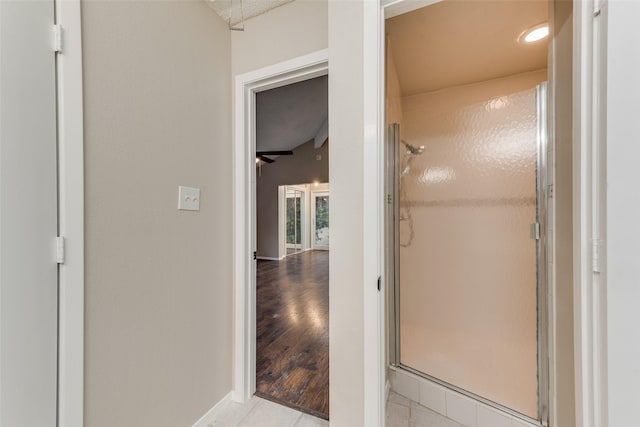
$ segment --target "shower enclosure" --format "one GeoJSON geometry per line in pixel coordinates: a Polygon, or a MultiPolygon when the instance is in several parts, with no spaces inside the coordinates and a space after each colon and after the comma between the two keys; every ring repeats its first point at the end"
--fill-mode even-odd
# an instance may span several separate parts
{"type": "Polygon", "coordinates": [[[388,229],[387,248],[390,290],[390,364],[518,417],[539,422],[547,418],[547,319],[545,231],[546,227],[546,87],[543,83],[525,90],[500,89],[498,95],[488,95],[482,87],[463,88],[409,97],[402,102],[402,124],[390,125],[387,149],[388,229]]]}

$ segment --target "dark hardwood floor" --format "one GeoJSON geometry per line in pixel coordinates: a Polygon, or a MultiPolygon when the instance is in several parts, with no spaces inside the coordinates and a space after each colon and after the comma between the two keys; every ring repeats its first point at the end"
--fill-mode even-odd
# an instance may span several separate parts
{"type": "Polygon", "coordinates": [[[329,251],[309,251],[287,257],[281,261],[257,261],[257,326],[256,395],[325,419],[329,418],[329,326],[328,321],[329,289],[329,251]]]}

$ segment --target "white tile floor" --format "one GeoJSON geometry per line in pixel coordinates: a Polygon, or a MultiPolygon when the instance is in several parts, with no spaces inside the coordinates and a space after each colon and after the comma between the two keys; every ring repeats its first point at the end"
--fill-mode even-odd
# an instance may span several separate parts
{"type": "Polygon", "coordinates": [[[462,425],[408,399],[396,393],[391,392],[388,399],[386,407],[386,427],[462,427],[462,425]]]}
{"type": "MultiPolygon", "coordinates": [[[[242,404],[229,401],[223,407],[214,421],[208,427],[324,427],[329,426],[329,422],[254,396],[249,402],[242,404]]],[[[462,425],[391,391],[386,407],[386,427],[463,427],[462,425]]]]}
{"type": "Polygon", "coordinates": [[[242,404],[229,401],[225,405],[221,410],[215,420],[208,425],[211,427],[250,427],[254,426],[258,427],[326,427],[330,424],[325,420],[311,416],[281,405],[254,396],[249,402],[242,404]]]}

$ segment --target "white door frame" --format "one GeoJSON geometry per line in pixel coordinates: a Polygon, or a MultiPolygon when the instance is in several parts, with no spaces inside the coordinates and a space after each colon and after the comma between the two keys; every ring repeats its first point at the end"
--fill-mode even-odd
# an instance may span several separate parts
{"type": "MultiPolygon", "coordinates": [[[[573,183],[574,311],[576,424],[585,427],[603,427],[607,425],[606,309],[606,283],[603,262],[598,255],[606,253],[604,211],[606,207],[606,179],[604,154],[606,143],[603,133],[606,112],[603,101],[597,98],[604,93],[606,58],[602,43],[606,38],[606,0],[573,0],[573,183]]],[[[442,0],[380,0],[380,7],[374,2],[379,10],[365,13],[365,51],[374,56],[374,47],[383,52],[384,17],[393,17],[437,2],[442,0]]],[[[379,110],[378,139],[382,137],[379,126],[384,117],[381,101],[384,94],[384,55],[379,53],[376,59],[365,60],[365,71],[369,68],[378,72],[377,79],[365,80],[365,98],[369,92],[377,94],[379,110]]],[[[556,398],[553,386],[550,391],[550,402],[556,398]]],[[[553,340],[554,330],[549,330],[549,339],[553,340]]],[[[550,416],[553,421],[555,402],[550,416]]]]}
{"type": "Polygon", "coordinates": [[[255,235],[256,231],[255,210],[255,161],[253,157],[255,152],[255,93],[328,74],[328,50],[326,49],[240,75],[235,77],[234,106],[233,178],[233,204],[234,218],[233,231],[234,313],[233,384],[232,399],[238,402],[247,401],[255,391],[256,361],[256,307],[255,262],[252,254],[256,250],[255,235]]]}
{"type": "Polygon", "coordinates": [[[59,232],[65,239],[65,258],[59,269],[59,336],[58,425],[68,427],[82,427],[84,423],[84,165],[83,142],[83,85],[81,29],[81,0],[55,0],[57,22],[62,28],[62,50],[57,55],[58,116],[59,232]]]}
{"type": "Polygon", "coordinates": [[[604,264],[606,225],[605,217],[606,207],[606,138],[605,134],[606,114],[605,96],[606,90],[606,37],[607,1],[573,0],[573,71],[573,193],[574,325],[576,425],[587,427],[606,427],[608,423],[607,380],[607,359],[606,280],[604,264]]]}

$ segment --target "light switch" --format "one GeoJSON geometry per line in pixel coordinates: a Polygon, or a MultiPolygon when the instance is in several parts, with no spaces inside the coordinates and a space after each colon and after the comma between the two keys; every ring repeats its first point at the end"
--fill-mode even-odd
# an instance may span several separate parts
{"type": "Polygon", "coordinates": [[[200,189],[198,188],[179,186],[179,200],[178,209],[180,210],[199,211],[200,199],[200,189]]]}

